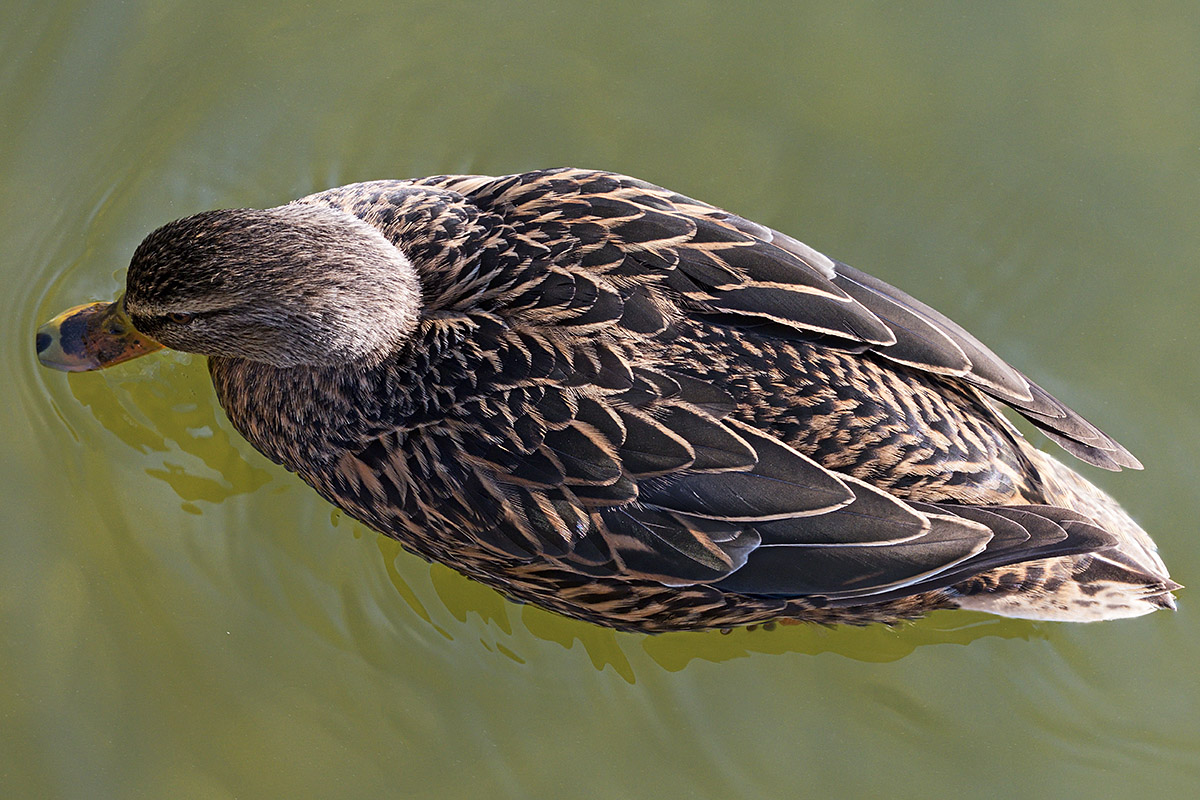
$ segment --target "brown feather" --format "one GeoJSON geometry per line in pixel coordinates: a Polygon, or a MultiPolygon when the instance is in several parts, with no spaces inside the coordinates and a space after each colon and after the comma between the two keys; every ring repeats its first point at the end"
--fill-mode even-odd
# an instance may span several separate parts
{"type": "MultiPolygon", "coordinates": [[[[996,403],[1006,403],[1084,461],[1111,469],[1139,466],[1124,448],[1032,382],[947,317],[893,287],[767,227],[642,181],[609,173],[565,169],[498,177],[452,176],[342,186],[260,214],[287,220],[297,213],[374,231],[355,252],[391,247],[419,279],[419,313],[403,333],[347,341],[346,352],[368,351],[360,360],[302,365],[321,337],[298,327],[294,341],[274,341],[291,367],[239,355],[234,344],[206,348],[218,396],[234,424],[256,448],[295,472],[347,512],[426,558],[441,561],[518,599],[606,625],[647,631],[726,626],[784,617],[830,622],[892,621],[954,604],[1069,619],[1090,591],[1102,592],[1116,617],[1167,604],[1172,584],[1146,536],[1107,496],[1027,443],[1001,415],[996,403]]],[[[127,303],[150,335],[194,343],[155,310],[204,296],[216,269],[238,302],[283,305],[315,327],[340,315],[325,289],[338,275],[301,273],[275,286],[253,283],[275,243],[267,235],[234,264],[134,263],[127,303]]],[[[247,240],[234,212],[215,212],[201,234],[247,240]]],[[[340,243],[320,239],[312,247],[335,264],[340,243]]],[[[175,245],[169,225],[154,236],[165,252],[175,245]]],[[[396,269],[358,260],[345,270],[396,269]]]]}

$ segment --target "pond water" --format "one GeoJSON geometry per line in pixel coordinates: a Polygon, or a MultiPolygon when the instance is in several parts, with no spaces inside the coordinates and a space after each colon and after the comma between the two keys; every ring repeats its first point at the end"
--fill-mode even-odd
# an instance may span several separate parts
{"type": "Polygon", "coordinates": [[[146,232],[170,219],[211,207],[265,206],[348,181],[456,172],[498,174],[553,165],[591,166],[634,174],[764,222],[894,283],[941,309],[1129,447],[1147,466],[1143,473],[1084,473],[1117,496],[1154,536],[1178,581],[1200,583],[1196,326],[1200,297],[1200,13],[1193,4],[997,4],[461,3],[10,0],[0,12],[0,305],[0,503],[0,721],[0,794],[6,797],[489,797],[1190,796],[1200,782],[1200,615],[1188,589],[1177,613],[1082,627],[943,612],[898,628],[795,628],[649,637],[616,633],[512,604],[346,519],[239,439],[216,404],[202,359],[169,352],[96,374],[66,376],[39,368],[32,351],[34,326],[66,306],[119,293],[129,255],[146,232]]]}

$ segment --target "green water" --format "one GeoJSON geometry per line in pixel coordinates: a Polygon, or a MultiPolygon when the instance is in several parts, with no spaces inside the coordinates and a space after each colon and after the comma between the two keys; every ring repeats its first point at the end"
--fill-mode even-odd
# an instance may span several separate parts
{"type": "Polygon", "coordinates": [[[265,206],[348,181],[454,172],[498,173],[566,164],[626,171],[769,223],[938,306],[1128,446],[1148,466],[1144,473],[1085,473],[1116,495],[1155,537],[1179,581],[1200,584],[1196,323],[1200,300],[1200,15],[1193,4],[866,4],[261,2],[9,0],[0,11],[0,401],[0,797],[355,797],[1191,797],[1200,781],[1200,617],[1192,590],[1181,593],[1179,613],[1091,626],[1030,623],[947,611],[895,630],[802,628],[646,637],[618,634],[514,605],[352,523],[241,442],[216,406],[202,360],[168,352],[97,374],[65,376],[36,366],[32,330],[61,307],[117,294],[130,252],[146,232],[169,219],[214,206],[265,206]]]}

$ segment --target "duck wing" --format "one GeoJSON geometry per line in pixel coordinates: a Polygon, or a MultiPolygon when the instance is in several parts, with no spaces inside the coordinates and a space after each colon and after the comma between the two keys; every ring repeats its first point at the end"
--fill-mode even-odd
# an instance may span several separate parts
{"type": "Polygon", "coordinates": [[[873,602],[945,587],[985,570],[1015,562],[1106,549],[1115,541],[1080,514],[1049,506],[976,507],[906,502],[857,479],[828,470],[780,441],[726,415],[721,391],[672,371],[633,367],[633,384],[624,392],[596,396],[560,389],[522,390],[512,425],[500,422],[490,437],[461,435],[461,461],[472,467],[461,502],[475,509],[488,508],[492,523],[474,527],[484,543],[522,561],[550,561],[580,574],[650,580],[669,585],[713,584],[724,590],[756,595],[821,597],[834,604],[873,602]]]}
{"type": "Polygon", "coordinates": [[[511,424],[497,413],[487,435],[459,436],[460,461],[470,467],[464,506],[484,508],[505,524],[478,526],[481,541],[523,561],[550,561],[583,574],[652,580],[669,585],[712,584],[747,593],[850,597],[885,591],[939,574],[985,551],[994,534],[988,525],[940,511],[923,511],[859,480],[833,472],[776,439],[726,415],[727,394],[672,371],[632,367],[633,382],[623,393],[599,394],[546,386],[516,390],[504,405],[515,414],[511,424]]]}
{"type": "Polygon", "coordinates": [[[668,585],[710,584],[746,594],[823,597],[837,603],[867,602],[944,587],[999,565],[1108,547],[1112,537],[1056,508],[1030,506],[985,512],[907,502],[853,477],[828,469],[769,433],[732,416],[733,398],[722,388],[637,355],[637,345],[670,338],[681,319],[703,317],[732,327],[745,325],[851,352],[871,351],[909,369],[939,376],[1011,405],[1089,462],[1110,468],[1137,465],[1124,449],[1021,375],[947,318],[884,283],[840,264],[775,231],[655,186],[609,173],[562,170],[494,178],[461,175],[419,182],[464,200],[452,216],[475,257],[441,259],[451,267],[426,285],[430,306],[448,319],[458,314],[474,355],[468,381],[490,389],[458,410],[462,417],[398,434],[394,445],[368,447],[355,455],[354,473],[407,483],[378,489],[401,505],[426,502],[416,518],[448,517],[480,545],[522,562],[558,564],[571,573],[656,581],[668,585]]]}
{"type": "Polygon", "coordinates": [[[436,184],[466,194],[478,207],[494,212],[532,241],[576,243],[578,265],[620,287],[625,311],[609,320],[650,335],[666,328],[674,313],[717,315],[738,324],[770,325],[778,336],[797,336],[850,350],[869,350],[903,366],[960,381],[1015,409],[1060,446],[1086,462],[1105,469],[1140,468],[1140,463],[1121,445],[1034,383],[947,317],[891,285],[826,256],[791,237],[725,211],[637,179],[604,172],[562,169],[491,178],[475,176],[429,179],[436,184]]]}

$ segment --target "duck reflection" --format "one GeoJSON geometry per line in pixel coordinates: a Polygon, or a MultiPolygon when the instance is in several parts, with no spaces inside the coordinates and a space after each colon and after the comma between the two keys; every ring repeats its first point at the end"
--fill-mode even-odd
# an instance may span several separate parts
{"type": "MultiPolygon", "coordinates": [[[[197,514],[202,512],[197,502],[219,503],[231,497],[256,491],[271,480],[273,472],[253,464],[242,455],[240,439],[234,434],[213,399],[206,372],[192,365],[193,356],[178,355],[173,358],[157,358],[146,369],[122,371],[120,379],[109,382],[90,379],[69,381],[70,390],[78,402],[87,408],[101,425],[131,448],[142,453],[161,453],[165,456],[158,465],[146,467],[145,473],[168,484],[182,500],[184,510],[197,514]]],[[[255,461],[266,463],[256,455],[255,461]]]]}
{"type": "MultiPolygon", "coordinates": [[[[609,667],[631,684],[636,682],[634,662],[643,662],[640,652],[668,673],[682,670],[695,661],[717,663],[746,658],[756,654],[777,655],[796,653],[805,655],[836,654],[861,662],[884,663],[897,661],[928,645],[967,644],[986,638],[1035,640],[1048,638],[1047,623],[995,617],[984,613],[955,610],[938,612],[916,621],[899,625],[825,626],[805,623],[765,625],[721,631],[667,633],[653,636],[622,632],[562,617],[535,607],[509,602],[497,593],[435,564],[429,575],[438,600],[459,624],[462,638],[477,634],[480,626],[469,618],[475,616],[492,634],[479,640],[484,647],[520,663],[527,663],[520,644],[522,629],[538,640],[555,643],[569,650],[580,644],[597,672],[609,667]]],[[[456,638],[454,632],[437,623],[395,563],[411,557],[393,540],[378,535],[377,542],[392,585],[417,616],[449,638],[456,638]]]]}

